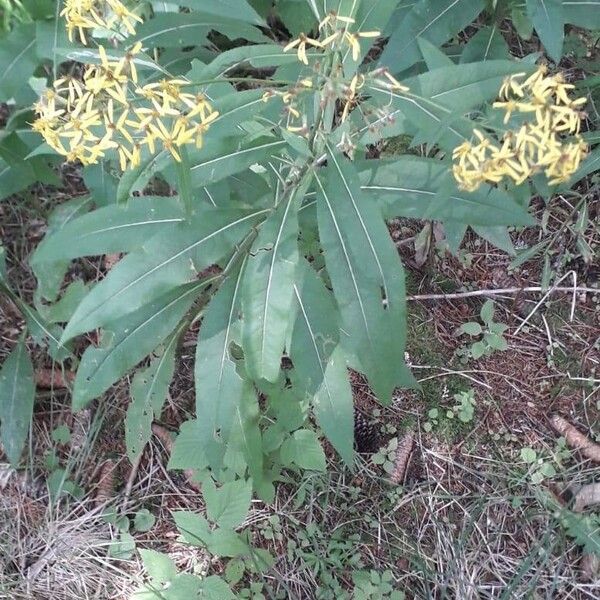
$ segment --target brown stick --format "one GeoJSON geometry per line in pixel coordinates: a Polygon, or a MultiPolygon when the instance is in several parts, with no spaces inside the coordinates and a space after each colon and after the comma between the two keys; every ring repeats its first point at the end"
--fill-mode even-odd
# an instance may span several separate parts
{"type": "Polygon", "coordinates": [[[551,423],[553,427],[558,433],[564,437],[568,445],[577,450],[584,456],[595,462],[600,463],[600,445],[590,440],[587,436],[583,434],[571,424],[563,418],[556,414],[551,417],[551,423]]]}
{"type": "MultiPolygon", "coordinates": [[[[170,432],[163,427],[155,423],[152,423],[152,432],[160,439],[168,453],[171,454],[173,445],[173,442],[170,436],[170,432]]],[[[185,469],[184,474],[190,486],[198,492],[201,488],[199,484],[193,481],[193,477],[195,473],[193,469],[185,469]]]]}

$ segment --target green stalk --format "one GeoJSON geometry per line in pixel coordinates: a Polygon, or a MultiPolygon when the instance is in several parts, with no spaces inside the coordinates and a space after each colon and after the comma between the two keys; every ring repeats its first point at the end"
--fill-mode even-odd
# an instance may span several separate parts
{"type": "Polygon", "coordinates": [[[187,219],[191,217],[193,207],[193,203],[191,177],[191,170],[190,166],[189,155],[185,146],[182,146],[178,149],[181,157],[181,161],[175,161],[178,183],[178,190],[185,207],[187,219]]]}

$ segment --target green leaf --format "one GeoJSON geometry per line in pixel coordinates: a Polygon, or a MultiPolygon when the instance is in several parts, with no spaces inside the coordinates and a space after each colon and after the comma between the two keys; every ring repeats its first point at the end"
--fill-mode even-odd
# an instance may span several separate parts
{"type": "Polygon", "coordinates": [[[150,530],[155,525],[156,519],[154,515],[147,509],[141,509],[135,513],[134,520],[133,524],[136,531],[141,532],[146,532],[150,530]]]}
{"type": "Polygon", "coordinates": [[[210,478],[204,483],[202,491],[206,505],[207,515],[208,519],[220,527],[228,529],[234,529],[243,523],[248,513],[250,506],[252,494],[252,481],[241,479],[223,484],[220,488],[216,487],[210,478]]]}
{"type": "Polygon", "coordinates": [[[505,226],[484,226],[472,225],[473,230],[480,236],[498,248],[505,251],[510,255],[515,255],[514,247],[510,236],[505,226]]]}
{"type": "Polygon", "coordinates": [[[15,94],[24,86],[32,75],[38,63],[36,55],[36,47],[35,24],[31,23],[16,26],[9,35],[3,38],[0,50],[0,102],[5,102],[12,99],[15,94]]]}
{"type": "Polygon", "coordinates": [[[476,336],[482,334],[482,329],[480,324],[476,322],[466,322],[459,327],[461,332],[471,336],[476,336]]]}
{"type": "Polygon", "coordinates": [[[167,554],[158,552],[150,549],[138,549],[143,562],[144,567],[154,583],[161,586],[171,581],[177,574],[177,569],[175,563],[167,554]]]}
{"type": "Polygon", "coordinates": [[[562,0],[562,4],[564,17],[566,23],[570,23],[586,29],[600,29],[600,0],[562,0]]]}
{"type": "Polygon", "coordinates": [[[324,472],[326,468],[326,461],[323,449],[315,432],[305,429],[298,429],[289,439],[285,441],[281,451],[282,459],[293,463],[304,469],[313,470],[324,472]]]}
{"type": "Polygon", "coordinates": [[[211,0],[211,2],[202,2],[201,4],[196,0],[176,0],[175,4],[196,10],[200,4],[203,13],[210,14],[219,17],[224,17],[227,19],[233,19],[261,26],[265,25],[264,21],[250,5],[244,0],[211,0]]]}
{"type": "Polygon", "coordinates": [[[302,32],[310,32],[316,25],[316,19],[314,14],[306,0],[278,0],[276,4],[278,14],[294,38],[302,32]]]}
{"type": "Polygon", "coordinates": [[[452,37],[475,19],[484,8],[486,3],[482,0],[418,0],[413,5],[393,33],[380,59],[380,64],[388,66],[396,73],[406,69],[422,59],[417,40],[421,37],[438,46],[452,37]]]}
{"type": "Polygon", "coordinates": [[[231,447],[241,452],[245,460],[257,494],[266,502],[271,502],[274,495],[274,487],[264,471],[262,436],[259,424],[260,412],[257,394],[253,386],[246,381],[244,387],[241,400],[236,409],[236,428],[231,437],[231,447]]]}
{"type": "Polygon", "coordinates": [[[143,43],[144,48],[193,46],[207,42],[207,36],[212,31],[218,31],[226,35],[231,39],[240,38],[261,43],[269,40],[256,27],[234,20],[194,11],[189,13],[158,13],[151,19],[136,27],[136,35],[129,40],[131,44],[139,41],[143,43]]]}
{"type": "Polygon", "coordinates": [[[205,284],[196,282],[179,287],[150,302],[134,312],[108,325],[103,340],[105,347],[88,347],[83,355],[75,380],[72,403],[75,411],[82,409],[91,400],[97,397],[105,391],[131,368],[137,364],[170,334],[187,312],[205,284]]]}
{"type": "Polygon", "coordinates": [[[469,41],[466,45],[461,55],[460,63],[472,63],[478,61],[488,61],[496,59],[501,60],[510,58],[510,52],[507,44],[497,24],[492,24],[494,25],[481,28],[469,41]]]}
{"type": "Polygon", "coordinates": [[[295,373],[303,388],[312,399],[317,422],[329,440],[348,465],[352,465],[354,460],[353,441],[353,400],[347,373],[345,358],[340,349],[335,350],[339,339],[339,316],[333,298],[309,264],[304,260],[300,263],[298,275],[299,283],[294,285],[295,298],[298,305],[297,315],[292,334],[290,349],[290,356],[294,365],[295,373]]]}
{"type": "Polygon", "coordinates": [[[131,199],[127,206],[113,204],[93,211],[70,221],[52,235],[47,235],[35,252],[31,260],[32,265],[87,256],[130,251],[140,247],[154,235],[161,232],[166,226],[186,222],[182,205],[177,197],[140,197],[131,199]]]}
{"type": "Polygon", "coordinates": [[[486,347],[484,343],[480,341],[474,343],[471,347],[471,351],[472,357],[476,360],[480,358],[484,355],[486,351],[486,347]]]}
{"type": "Polygon", "coordinates": [[[127,532],[121,532],[117,541],[113,541],[108,548],[108,557],[118,560],[129,560],[135,551],[136,545],[135,540],[131,534],[127,532]]]}
{"type": "Polygon", "coordinates": [[[192,151],[190,154],[192,183],[194,187],[209,185],[217,182],[231,175],[241,172],[256,163],[266,162],[284,148],[287,143],[283,140],[262,140],[247,147],[237,144],[232,147],[232,140],[226,139],[213,146],[213,152],[204,151],[197,156],[192,151]]]}
{"type": "Polygon", "coordinates": [[[537,459],[537,455],[536,451],[529,447],[521,448],[520,455],[522,460],[527,463],[530,464],[534,463],[537,459]]]}
{"type": "Polygon", "coordinates": [[[207,600],[235,600],[238,596],[235,595],[225,581],[220,577],[216,575],[211,575],[202,579],[199,597],[204,598],[207,600]]]}
{"type": "Polygon", "coordinates": [[[487,333],[484,337],[485,342],[494,350],[505,351],[508,349],[508,344],[506,340],[503,336],[493,333],[487,333]]]}
{"type": "Polygon", "coordinates": [[[245,211],[224,209],[204,209],[187,222],[168,226],[145,243],[143,247],[132,252],[118,263],[100,283],[95,286],[78,307],[65,330],[63,340],[69,339],[78,334],[103,325],[139,308],[165,291],[193,279],[205,268],[219,261],[240,239],[250,226],[264,214],[264,210],[245,211]]]}
{"type": "Polygon", "coordinates": [[[196,393],[196,414],[199,418],[197,443],[202,447],[213,469],[220,467],[226,444],[243,392],[243,381],[236,371],[235,362],[230,355],[230,345],[234,339],[238,339],[240,304],[240,282],[244,270],[244,265],[225,280],[218,291],[212,298],[205,312],[198,338],[196,352],[194,378],[196,393]]]}
{"type": "Polygon", "coordinates": [[[181,425],[179,434],[174,443],[168,465],[168,469],[204,469],[208,466],[208,462],[201,445],[199,441],[202,431],[198,420],[194,419],[185,422],[181,425]]]}
{"type": "Polygon", "coordinates": [[[488,325],[492,323],[494,315],[494,302],[489,299],[485,301],[480,310],[480,316],[482,321],[488,325]]]}
{"type": "Polygon", "coordinates": [[[181,325],[168,339],[160,356],[155,357],[147,368],[135,374],[130,388],[131,398],[125,418],[125,438],[127,454],[132,463],[144,449],[151,436],[151,427],[153,419],[160,417],[162,406],[167,396],[170,384],[173,377],[175,366],[175,353],[178,341],[183,330],[181,325]]]}
{"type": "Polygon", "coordinates": [[[17,467],[29,431],[33,410],[35,394],[35,385],[33,377],[33,366],[26,347],[24,338],[22,338],[5,360],[0,369],[0,439],[5,453],[13,467],[17,467]]]}
{"type": "Polygon", "coordinates": [[[438,160],[405,155],[394,160],[377,161],[377,165],[371,169],[368,160],[361,164],[370,169],[361,172],[362,188],[366,202],[378,202],[386,218],[401,216],[405,217],[459,222],[474,225],[530,225],[536,222],[524,208],[515,202],[506,192],[484,185],[474,192],[459,190],[446,164],[438,160]]]}
{"type": "Polygon", "coordinates": [[[199,546],[206,547],[211,537],[211,532],[207,520],[202,516],[189,511],[177,511],[172,513],[177,527],[185,541],[195,546],[199,546]]]}
{"type": "Polygon", "coordinates": [[[255,380],[276,381],[279,375],[281,358],[285,343],[287,330],[292,308],[294,276],[299,255],[297,242],[298,234],[298,209],[297,194],[293,193],[288,197],[281,201],[277,208],[262,225],[258,235],[252,246],[243,277],[241,291],[242,307],[244,316],[242,340],[247,369],[255,380]]]}
{"type": "Polygon", "coordinates": [[[565,21],[563,9],[563,0],[526,0],[527,13],[533,24],[548,54],[554,61],[558,63],[562,57],[562,53],[564,37],[564,27],[565,21]]]}
{"type": "Polygon", "coordinates": [[[530,40],[533,32],[533,24],[522,7],[515,6],[511,10],[511,20],[519,36],[526,40],[530,40]]]}
{"type": "Polygon", "coordinates": [[[406,335],[406,315],[404,273],[396,248],[391,240],[381,214],[366,202],[361,191],[359,179],[350,162],[329,147],[329,165],[317,174],[317,208],[319,229],[327,267],[341,314],[345,333],[342,343],[356,368],[365,373],[373,390],[382,402],[389,401],[394,387],[401,385],[413,385],[413,380],[404,363],[404,350],[406,335]]]}

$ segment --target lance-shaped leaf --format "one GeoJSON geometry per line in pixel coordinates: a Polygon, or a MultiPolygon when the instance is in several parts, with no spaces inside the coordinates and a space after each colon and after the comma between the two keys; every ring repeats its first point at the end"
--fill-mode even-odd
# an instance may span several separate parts
{"type": "Polygon", "coordinates": [[[13,466],[17,466],[28,434],[33,410],[35,391],[35,386],[33,378],[33,367],[25,343],[25,339],[21,339],[0,368],[0,440],[6,455],[13,466]]]}
{"type": "Polygon", "coordinates": [[[562,0],[562,4],[565,22],[573,24],[583,28],[592,29],[596,29],[600,28],[600,0],[562,0]]]}
{"type": "Polygon", "coordinates": [[[213,469],[220,468],[231,426],[236,417],[236,409],[239,404],[243,390],[243,380],[236,371],[236,365],[230,355],[230,345],[234,339],[238,339],[238,335],[240,312],[240,286],[244,266],[227,278],[210,302],[204,316],[198,339],[195,364],[196,414],[198,419],[197,440],[213,469]]]}
{"type": "Polygon", "coordinates": [[[294,285],[294,293],[298,308],[290,345],[290,353],[297,379],[313,401],[314,412],[320,427],[347,464],[353,464],[353,400],[347,374],[346,361],[341,348],[332,356],[339,339],[339,314],[330,293],[306,261],[301,261],[298,271],[299,283],[294,285]]]}
{"type": "Polygon", "coordinates": [[[284,348],[293,297],[293,286],[295,270],[298,259],[298,222],[296,194],[292,193],[281,201],[277,208],[263,224],[251,250],[242,283],[242,304],[244,319],[242,339],[247,368],[252,377],[258,380],[276,381],[279,373],[281,356],[284,348]]]}
{"type": "Polygon", "coordinates": [[[273,502],[274,488],[270,478],[265,472],[263,457],[263,443],[261,430],[259,426],[260,412],[257,394],[253,384],[245,380],[241,401],[236,408],[235,428],[232,432],[231,439],[231,446],[242,453],[247,464],[249,473],[252,479],[254,488],[259,497],[266,502],[273,502]]]}
{"type": "Polygon", "coordinates": [[[0,50],[0,102],[8,101],[22,88],[33,73],[38,63],[36,53],[35,24],[20,24],[7,36],[3,40],[0,50]]]}
{"type": "Polygon", "coordinates": [[[103,325],[137,309],[168,290],[194,279],[199,272],[223,258],[248,230],[267,211],[263,210],[248,211],[227,209],[204,209],[201,213],[193,215],[189,222],[176,224],[168,227],[119,262],[100,283],[96,285],[79,306],[65,330],[63,341],[78,334],[103,325]]]}
{"type": "Polygon", "coordinates": [[[485,7],[485,0],[418,0],[412,6],[393,33],[381,57],[380,63],[389,67],[396,73],[406,69],[421,59],[418,43],[418,38],[423,38],[434,44],[439,45],[448,40],[474,20],[485,7]]]}
{"type": "Polygon", "coordinates": [[[192,184],[196,187],[208,185],[224,179],[229,176],[245,170],[255,163],[266,163],[273,156],[277,155],[287,144],[284,140],[274,139],[262,140],[254,143],[250,146],[240,145],[238,141],[229,138],[221,141],[215,146],[216,150],[210,153],[206,152],[196,155],[192,149],[190,153],[192,184]]]}
{"type": "Polygon", "coordinates": [[[219,17],[224,17],[262,26],[265,24],[263,20],[246,0],[213,0],[210,2],[205,2],[199,3],[198,0],[177,0],[174,4],[194,9],[201,7],[202,12],[219,17]]]}
{"type": "Polygon", "coordinates": [[[380,212],[364,200],[358,176],[349,161],[329,147],[329,163],[327,168],[317,174],[317,209],[319,230],[327,267],[343,320],[342,344],[356,360],[352,360],[354,366],[365,373],[373,389],[382,402],[389,401],[394,387],[401,385],[412,385],[413,381],[404,363],[404,351],[406,332],[406,316],[404,272],[395,247],[392,242],[380,212]]]}
{"type": "Polygon", "coordinates": [[[372,168],[367,160],[360,165],[366,168],[361,173],[362,185],[365,201],[378,204],[387,218],[401,216],[411,218],[430,219],[459,222],[474,225],[530,225],[536,223],[524,207],[518,204],[503,190],[485,185],[473,192],[468,192],[458,189],[447,164],[438,160],[405,155],[394,160],[378,161],[372,168]]]}
{"type": "Polygon", "coordinates": [[[140,246],[168,225],[185,222],[185,218],[183,208],[177,197],[140,197],[132,199],[126,207],[114,204],[95,210],[69,222],[53,235],[47,236],[37,248],[31,260],[33,266],[48,262],[72,259],[83,256],[132,251],[140,246]]]}
{"type": "Polygon", "coordinates": [[[565,17],[563,9],[563,0],[526,0],[527,13],[533,24],[547,52],[556,63],[561,60],[564,37],[564,31],[565,17]]]}
{"type": "Polygon", "coordinates": [[[110,324],[105,332],[103,341],[107,344],[102,347],[88,347],[84,353],[75,379],[72,404],[74,410],[80,410],[91,400],[99,396],[128,371],[154,350],[175,328],[187,312],[205,284],[200,281],[178,287],[153,301],[131,314],[110,324]]]}
{"type": "Polygon", "coordinates": [[[127,410],[125,421],[125,438],[128,457],[133,462],[143,450],[151,436],[151,425],[154,418],[159,418],[175,370],[175,352],[179,338],[184,329],[181,325],[168,338],[160,355],[154,358],[147,368],[135,374],[130,388],[131,400],[127,410]]]}
{"type": "Polygon", "coordinates": [[[219,31],[232,38],[243,38],[250,41],[261,42],[269,41],[267,37],[256,27],[237,21],[198,12],[189,13],[166,13],[158,14],[137,27],[135,36],[131,40],[131,44],[139,40],[145,48],[152,47],[180,47],[200,44],[206,40],[208,34],[212,31],[219,31]]]}
{"type": "Polygon", "coordinates": [[[472,137],[472,131],[478,124],[462,115],[472,109],[496,97],[503,79],[508,75],[518,72],[530,72],[533,67],[512,61],[497,60],[478,63],[445,66],[430,71],[422,75],[402,81],[410,88],[408,92],[395,91],[376,84],[368,87],[376,104],[388,106],[385,116],[380,117],[359,130],[363,143],[369,143],[375,139],[406,133],[413,135],[418,134],[427,141],[436,143],[448,150],[452,150],[455,146],[472,137]]]}

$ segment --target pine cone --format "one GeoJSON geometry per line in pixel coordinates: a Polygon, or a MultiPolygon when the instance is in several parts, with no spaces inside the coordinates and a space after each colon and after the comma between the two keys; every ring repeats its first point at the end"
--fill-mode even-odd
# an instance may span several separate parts
{"type": "Polygon", "coordinates": [[[357,452],[362,453],[373,453],[378,449],[379,443],[379,432],[377,426],[369,421],[364,415],[355,408],[354,411],[354,445],[357,452]]]}

